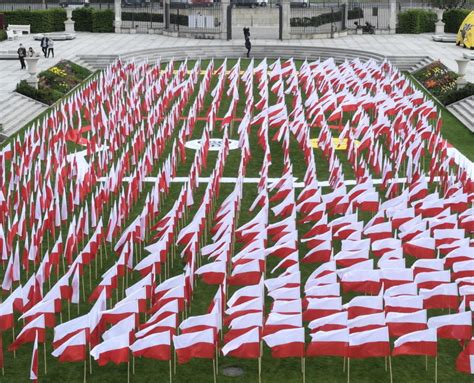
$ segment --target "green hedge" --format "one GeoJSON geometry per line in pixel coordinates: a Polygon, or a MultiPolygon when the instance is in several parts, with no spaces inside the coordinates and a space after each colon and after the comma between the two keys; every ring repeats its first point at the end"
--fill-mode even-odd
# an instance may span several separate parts
{"type": "Polygon", "coordinates": [[[353,8],[348,11],[348,20],[360,19],[364,17],[364,12],[362,8],[353,8]]]}
{"type": "Polygon", "coordinates": [[[64,31],[64,21],[67,19],[65,10],[60,8],[53,8],[55,9],[43,10],[22,10],[8,11],[2,12],[5,14],[6,24],[10,24],[31,25],[31,33],[42,33],[64,31]]]}
{"type": "Polygon", "coordinates": [[[7,39],[7,34],[5,30],[0,30],[0,41],[3,41],[7,39]]]}
{"type": "Polygon", "coordinates": [[[440,97],[440,101],[445,105],[448,105],[463,99],[474,95],[474,83],[468,83],[466,86],[460,89],[454,90],[440,97]]]}
{"type": "Polygon", "coordinates": [[[421,9],[412,9],[399,13],[398,18],[398,26],[397,33],[403,33],[416,34],[420,33],[435,32],[435,24],[437,20],[437,16],[435,12],[429,10],[421,9]]]}
{"type": "Polygon", "coordinates": [[[158,22],[163,22],[163,15],[161,14],[156,14],[152,13],[152,14],[144,12],[136,12],[138,13],[130,12],[122,12],[122,20],[124,21],[151,22],[149,21],[158,22]]]}
{"type": "Polygon", "coordinates": [[[29,85],[26,80],[22,80],[16,87],[16,91],[19,93],[48,105],[51,105],[62,97],[63,95],[62,93],[54,90],[48,89],[37,89],[29,85]]]}
{"type": "Polygon", "coordinates": [[[92,32],[101,33],[114,33],[114,11],[108,9],[106,10],[94,10],[92,13],[92,32]]]}
{"type": "Polygon", "coordinates": [[[93,24],[92,19],[93,8],[79,8],[72,11],[72,18],[75,22],[75,30],[81,32],[92,32],[93,28],[93,24]]]}
{"type": "Polygon", "coordinates": [[[442,21],[445,23],[444,33],[457,33],[461,24],[466,17],[471,11],[467,9],[449,9],[444,12],[442,21]]]}

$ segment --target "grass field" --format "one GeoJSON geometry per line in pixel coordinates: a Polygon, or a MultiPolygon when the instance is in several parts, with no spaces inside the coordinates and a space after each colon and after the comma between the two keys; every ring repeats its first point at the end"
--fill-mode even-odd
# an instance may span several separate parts
{"type": "MultiPolygon", "coordinates": [[[[43,349],[40,345],[40,363],[39,382],[80,382],[84,380],[84,365],[80,363],[60,363],[51,356],[52,329],[49,329],[46,346],[47,374],[44,370],[43,349]]],[[[434,359],[422,357],[394,357],[392,361],[393,381],[430,382],[434,380],[434,359]]],[[[269,348],[265,347],[262,362],[262,382],[295,382],[301,380],[301,360],[297,358],[272,359],[269,348]]],[[[327,357],[306,359],[306,382],[347,382],[347,374],[342,358],[327,357]]],[[[220,357],[218,382],[258,382],[257,361],[220,357]],[[240,378],[227,378],[222,375],[222,367],[238,364],[246,373],[240,378]]],[[[438,382],[467,382],[473,379],[469,376],[463,375],[455,370],[455,359],[461,349],[459,342],[452,340],[439,340],[438,382]]],[[[0,377],[0,382],[21,382],[28,381],[32,344],[25,344],[15,355],[5,350],[4,375],[0,377]]],[[[349,379],[353,382],[371,382],[390,381],[386,359],[351,360],[349,379]]],[[[470,159],[474,159],[474,135],[461,125],[450,113],[443,110],[443,136],[470,159]]],[[[168,363],[143,359],[135,359],[131,381],[141,382],[169,381],[168,363]]],[[[212,382],[212,360],[194,360],[185,365],[178,365],[173,380],[179,382],[212,382]]],[[[114,264],[119,257],[113,252],[111,244],[103,244],[104,255],[103,264],[93,263],[86,269],[82,282],[87,297],[101,280],[100,276],[114,264]]],[[[127,364],[100,366],[93,362],[91,375],[87,374],[87,380],[95,382],[119,382],[127,380],[127,364]]],[[[218,286],[209,286],[199,280],[194,290],[190,315],[205,314],[218,286]]],[[[246,177],[258,177],[264,154],[257,141],[256,127],[250,133],[251,160],[248,165],[246,177]]],[[[242,205],[238,225],[243,225],[256,214],[248,211],[257,194],[256,184],[245,184],[243,190],[242,205]]],[[[304,157],[293,135],[290,140],[290,155],[293,166],[293,174],[300,182],[305,173],[304,157]]],[[[270,140],[272,163],[269,173],[269,177],[280,177],[283,169],[283,152],[280,143],[270,140]]],[[[126,228],[142,211],[147,193],[151,191],[153,184],[147,183],[144,187],[121,229],[126,228]]],[[[224,177],[235,177],[238,171],[242,151],[236,150],[229,153],[224,170],[224,177]]],[[[159,217],[166,215],[179,194],[182,184],[173,183],[168,194],[162,201],[159,217]]],[[[316,167],[319,181],[327,181],[329,174],[328,163],[319,150],[315,150],[316,167]]],[[[206,184],[201,184],[194,194],[195,202],[181,227],[189,223],[196,211],[206,188],[206,184]]],[[[336,153],[342,165],[346,181],[354,179],[354,171],[343,150],[336,153]]],[[[186,161],[178,166],[177,176],[188,176],[195,152],[186,148],[186,161]]],[[[160,160],[153,164],[152,176],[156,175],[171,149],[170,144],[180,130],[176,127],[160,160]]],[[[92,306],[84,300],[81,292],[81,302],[78,309],[72,304],[70,310],[71,317],[86,314],[92,306]]],[[[209,176],[214,168],[218,152],[209,152],[207,164],[200,176],[209,176]]],[[[234,184],[222,184],[216,207],[234,190],[234,184]]],[[[241,81],[239,88],[241,97],[237,106],[236,117],[242,114],[245,106],[244,89],[241,81]]],[[[217,117],[224,117],[231,99],[224,93],[217,117]]],[[[302,284],[315,268],[314,264],[301,264],[302,284]]],[[[200,139],[206,122],[198,120],[191,139],[200,139]]],[[[51,249],[56,240],[47,234],[42,244],[42,254],[51,249]]],[[[176,258],[169,275],[181,274],[184,263],[176,258]]],[[[136,254],[144,254],[143,247],[152,243],[152,233],[147,233],[145,244],[137,245],[136,254]]],[[[197,86],[181,115],[186,116],[197,94],[197,86]]],[[[69,317],[68,306],[64,301],[61,318],[57,314],[57,323],[69,317]]],[[[12,331],[7,331],[2,336],[4,349],[11,343],[12,331]]],[[[278,262],[277,258],[267,257],[267,270],[271,270],[278,262]]],[[[139,273],[130,273],[128,280],[128,286],[140,279],[139,273]]],[[[308,224],[298,226],[299,238],[312,227],[308,224]]],[[[104,222],[108,222],[111,204],[105,206],[103,214],[104,222]]],[[[79,145],[68,143],[68,149],[71,153],[83,149],[79,145]]],[[[237,121],[229,137],[238,141],[237,121]]],[[[201,116],[205,116],[211,97],[208,93],[201,116]]],[[[319,127],[311,130],[311,138],[318,138],[319,127]]],[[[365,223],[371,218],[371,214],[363,212],[361,216],[365,223]]],[[[213,138],[223,137],[220,129],[214,129],[213,138]]],[[[300,244],[300,259],[307,252],[306,247],[300,244]]],[[[276,96],[270,92],[269,104],[276,103],[276,96]]],[[[210,235],[205,235],[202,245],[211,243],[210,235]]],[[[355,294],[343,294],[343,301],[347,302],[355,294]]],[[[250,61],[241,60],[241,69],[245,70],[250,61]]],[[[227,69],[231,68],[237,61],[227,60],[227,69]]],[[[211,91],[218,81],[214,75],[210,87],[211,91]]],[[[48,284],[53,284],[57,279],[54,272],[48,284]]],[[[199,64],[204,70],[210,62],[204,61],[199,64]]],[[[0,270],[0,279],[4,277],[5,263],[0,270]]],[[[26,274],[22,269],[22,283],[27,282],[26,274]]],[[[254,97],[258,101],[258,91],[254,83],[254,97]]],[[[119,283],[119,294],[121,299],[123,279],[119,283]]],[[[340,249],[340,242],[335,241],[335,252],[340,249]]],[[[236,288],[231,286],[228,293],[229,298],[236,288]]],[[[431,315],[448,314],[446,312],[430,312],[431,315]]],[[[65,241],[67,226],[61,231],[65,241]]],[[[15,328],[16,335],[21,330],[19,323],[15,328]]],[[[188,62],[188,68],[192,68],[196,62],[188,62]]],[[[291,106],[291,97],[287,96],[287,105],[291,106]]],[[[266,307],[270,309],[270,299],[266,299],[266,307]]],[[[221,65],[222,61],[216,61],[215,69],[221,65]]],[[[279,220],[271,215],[270,222],[279,220]]],[[[112,302],[116,303],[117,299],[114,292],[112,302]]],[[[407,259],[408,267],[414,259],[407,259]]],[[[146,319],[142,313],[140,323],[146,319]]],[[[125,145],[119,151],[125,153],[125,145]]],[[[86,244],[86,238],[78,248],[86,244]]],[[[180,128],[184,122],[180,121],[180,128]]]]}

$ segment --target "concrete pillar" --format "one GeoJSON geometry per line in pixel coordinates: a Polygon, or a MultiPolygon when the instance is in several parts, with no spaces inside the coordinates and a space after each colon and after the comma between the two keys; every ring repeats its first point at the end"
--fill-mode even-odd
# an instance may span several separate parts
{"type": "Polygon", "coordinates": [[[64,10],[66,10],[67,20],[64,21],[65,27],[65,32],[72,33],[76,32],[75,31],[74,24],[75,26],[75,21],[72,20],[72,13],[73,9],[69,7],[68,7],[64,10]]]}
{"type": "Polygon", "coordinates": [[[220,7],[221,5],[221,12],[220,21],[221,25],[219,26],[221,27],[220,38],[222,40],[227,40],[228,33],[227,29],[228,23],[227,15],[228,17],[228,8],[230,5],[230,0],[221,0],[220,7]]]}
{"type": "Polygon", "coordinates": [[[115,33],[121,33],[122,17],[122,11],[121,4],[121,0],[115,0],[114,2],[115,22],[114,24],[115,28],[115,33]]]}
{"type": "Polygon", "coordinates": [[[283,0],[281,1],[282,13],[282,40],[289,40],[291,36],[290,33],[290,19],[291,15],[290,6],[290,0],[283,0]]]}
{"type": "Polygon", "coordinates": [[[343,16],[343,28],[341,29],[345,30],[350,27],[349,24],[348,15],[349,1],[347,0],[343,0],[341,1],[341,5],[343,8],[344,13],[343,16]]]}
{"type": "Polygon", "coordinates": [[[169,31],[171,26],[170,19],[170,0],[164,0],[163,3],[163,7],[164,7],[163,11],[163,15],[164,29],[168,31],[169,31]]]}
{"type": "Polygon", "coordinates": [[[36,75],[37,71],[37,65],[39,58],[39,56],[35,57],[25,57],[25,60],[27,64],[28,73],[30,74],[30,77],[26,80],[29,85],[37,89],[38,89],[38,79],[36,75]]]}
{"type": "Polygon", "coordinates": [[[395,34],[396,32],[397,18],[397,4],[396,0],[389,0],[390,13],[389,22],[389,33],[391,34],[395,34]]]}

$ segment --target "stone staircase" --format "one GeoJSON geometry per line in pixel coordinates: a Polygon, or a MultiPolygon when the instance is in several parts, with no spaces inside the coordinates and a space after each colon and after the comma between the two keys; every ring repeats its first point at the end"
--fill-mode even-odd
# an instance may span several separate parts
{"type": "Polygon", "coordinates": [[[447,106],[447,109],[457,118],[470,130],[474,133],[474,96],[471,96],[464,99],[454,103],[447,106]]]}
{"type": "MultiPolygon", "coordinates": [[[[266,57],[270,58],[287,57],[304,60],[305,59],[314,60],[319,58],[323,60],[332,56],[338,64],[347,59],[359,58],[362,60],[374,59],[381,62],[386,57],[397,66],[401,71],[410,71],[415,70],[429,63],[433,60],[428,56],[386,56],[379,54],[364,51],[322,47],[271,45],[259,45],[255,44],[252,48],[252,57],[259,59],[266,57]]],[[[104,69],[112,62],[119,57],[126,61],[133,59],[138,60],[146,59],[151,62],[161,59],[166,61],[172,58],[176,60],[202,58],[200,59],[219,58],[225,57],[230,58],[243,57],[245,52],[244,46],[236,45],[207,45],[209,46],[180,47],[169,47],[157,49],[153,49],[141,50],[118,55],[79,55],[79,63],[83,63],[89,67],[96,69],[104,69]]]]}
{"type": "Polygon", "coordinates": [[[0,123],[2,127],[0,134],[4,137],[8,137],[20,130],[26,124],[46,110],[49,106],[34,100],[15,92],[11,92],[8,97],[0,101],[0,105],[2,105],[0,113],[0,123]]]}

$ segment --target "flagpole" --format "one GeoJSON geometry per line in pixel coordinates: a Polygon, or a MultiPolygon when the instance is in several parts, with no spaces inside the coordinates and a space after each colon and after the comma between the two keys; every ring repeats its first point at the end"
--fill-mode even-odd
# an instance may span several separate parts
{"type": "Polygon", "coordinates": [[[130,363],[128,360],[127,365],[127,383],[130,383],[130,363]]]}
{"type": "Polygon", "coordinates": [[[84,360],[84,383],[86,383],[87,367],[87,363],[85,358],[84,360]]]}
{"type": "MultiPolygon", "coordinates": [[[[12,330],[12,337],[14,343],[15,340],[15,326],[13,323],[12,330]]],[[[14,348],[13,352],[14,360],[16,357],[16,352],[14,348]]]]}
{"type": "Polygon", "coordinates": [[[43,343],[43,347],[44,363],[44,367],[45,375],[47,375],[47,368],[46,351],[46,339],[43,343]]]}
{"type": "Polygon", "coordinates": [[[261,366],[262,364],[261,355],[258,359],[258,379],[259,383],[261,383],[261,366]]]}
{"type": "Polygon", "coordinates": [[[390,380],[390,383],[393,383],[392,365],[391,361],[391,357],[389,354],[388,358],[389,364],[390,380]]]}
{"type": "Polygon", "coordinates": [[[217,381],[216,374],[216,365],[215,361],[216,362],[214,358],[213,360],[213,373],[214,383],[218,382],[217,381]]]}
{"type": "Polygon", "coordinates": [[[170,383],[172,382],[172,360],[170,357],[169,364],[169,373],[170,383]]]}
{"type": "Polygon", "coordinates": [[[302,373],[303,383],[305,383],[305,357],[302,357],[301,362],[302,373]]]}
{"type": "Polygon", "coordinates": [[[435,358],[435,383],[437,383],[438,374],[437,372],[438,368],[437,363],[437,355],[435,358]]]}
{"type": "Polygon", "coordinates": [[[350,381],[350,358],[348,358],[347,361],[347,383],[351,382],[350,381]]]}

